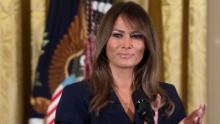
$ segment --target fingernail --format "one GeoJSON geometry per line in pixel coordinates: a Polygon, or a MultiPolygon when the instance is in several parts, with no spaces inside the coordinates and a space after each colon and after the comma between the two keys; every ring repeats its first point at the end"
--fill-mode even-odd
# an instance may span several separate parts
{"type": "Polygon", "coordinates": [[[201,116],[203,112],[203,108],[200,108],[198,111],[198,115],[201,116]]]}

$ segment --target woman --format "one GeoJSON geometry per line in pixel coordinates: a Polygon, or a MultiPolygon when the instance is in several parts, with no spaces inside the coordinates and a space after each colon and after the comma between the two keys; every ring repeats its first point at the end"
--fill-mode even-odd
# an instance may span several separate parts
{"type": "MultiPolygon", "coordinates": [[[[140,117],[140,110],[134,108],[136,107],[141,100],[147,102],[145,105],[149,104],[153,110],[149,117],[155,124],[176,124],[180,123],[185,124],[201,123],[201,119],[205,109],[204,105],[198,108],[193,113],[186,117],[185,111],[181,101],[174,87],[169,84],[159,82],[159,68],[160,62],[159,47],[157,39],[148,15],[140,6],[132,2],[127,3],[118,3],[111,8],[104,17],[97,33],[95,51],[93,63],[93,72],[89,80],[87,80],[67,86],[64,90],[56,114],[56,124],[133,124],[131,123],[138,124],[150,123],[147,116],[140,117]]],[[[149,113],[151,109],[145,112],[149,113]]]]}

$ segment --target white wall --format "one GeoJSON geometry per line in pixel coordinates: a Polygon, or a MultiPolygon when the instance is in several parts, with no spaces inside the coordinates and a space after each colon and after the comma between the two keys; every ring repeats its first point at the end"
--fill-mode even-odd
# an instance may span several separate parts
{"type": "Polygon", "coordinates": [[[208,110],[207,114],[208,120],[207,124],[219,124],[220,122],[220,0],[207,0],[208,4],[208,26],[207,49],[208,50],[207,57],[207,65],[208,87],[208,103],[207,110],[208,110]]]}

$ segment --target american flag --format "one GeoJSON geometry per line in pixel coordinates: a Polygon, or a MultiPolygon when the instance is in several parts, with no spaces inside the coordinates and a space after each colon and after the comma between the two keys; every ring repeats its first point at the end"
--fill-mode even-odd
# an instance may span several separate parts
{"type": "MultiPolygon", "coordinates": [[[[87,24],[87,31],[88,35],[87,44],[85,52],[85,75],[87,77],[89,77],[90,74],[92,69],[91,64],[92,66],[92,58],[93,44],[95,41],[95,33],[96,27],[99,23],[104,14],[111,8],[111,4],[112,2],[111,0],[107,2],[103,0],[99,1],[91,0],[87,0],[86,2],[86,6],[87,24]]],[[[82,80],[82,78],[79,78],[73,75],[71,75],[59,85],[57,87],[52,95],[49,106],[47,112],[45,120],[45,124],[54,124],[55,122],[55,115],[58,104],[62,94],[63,89],[68,85],[80,80],[82,80]]]]}
{"type": "Polygon", "coordinates": [[[77,78],[73,75],[70,76],[59,85],[55,91],[52,96],[51,101],[48,108],[46,118],[46,124],[54,124],[55,118],[56,109],[57,107],[62,94],[63,89],[68,85],[69,85],[77,81],[82,80],[78,78],[77,78]]]}

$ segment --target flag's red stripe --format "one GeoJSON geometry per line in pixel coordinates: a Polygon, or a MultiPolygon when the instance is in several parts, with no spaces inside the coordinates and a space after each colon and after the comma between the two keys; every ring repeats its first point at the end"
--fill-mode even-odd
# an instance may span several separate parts
{"type": "Polygon", "coordinates": [[[50,124],[54,124],[55,119],[53,119],[48,123],[50,124]]]}
{"type": "Polygon", "coordinates": [[[54,95],[51,100],[51,103],[59,96],[62,94],[63,88],[59,91],[59,92],[54,95]]]}
{"type": "Polygon", "coordinates": [[[57,104],[52,110],[47,113],[47,117],[48,117],[55,111],[58,106],[57,104]]]}

